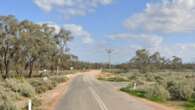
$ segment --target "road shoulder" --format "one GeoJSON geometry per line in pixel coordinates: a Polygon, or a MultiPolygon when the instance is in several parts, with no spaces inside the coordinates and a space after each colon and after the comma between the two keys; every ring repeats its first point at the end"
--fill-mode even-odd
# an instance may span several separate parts
{"type": "Polygon", "coordinates": [[[54,109],[60,100],[62,96],[63,97],[65,95],[68,89],[69,85],[73,79],[74,79],[77,74],[75,74],[67,77],[69,77],[69,80],[66,82],[59,84],[58,86],[51,90],[46,92],[47,93],[42,94],[38,96],[42,103],[41,108],[41,110],[54,110],[54,109]]]}

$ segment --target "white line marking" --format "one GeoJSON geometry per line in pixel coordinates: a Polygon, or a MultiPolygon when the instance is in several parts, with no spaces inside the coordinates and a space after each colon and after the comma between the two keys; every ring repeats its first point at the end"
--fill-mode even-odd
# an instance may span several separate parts
{"type": "Polygon", "coordinates": [[[91,86],[90,88],[89,86],[89,89],[94,97],[98,104],[101,109],[102,110],[108,110],[108,109],[100,97],[99,95],[98,97],[98,95],[91,86]]]}

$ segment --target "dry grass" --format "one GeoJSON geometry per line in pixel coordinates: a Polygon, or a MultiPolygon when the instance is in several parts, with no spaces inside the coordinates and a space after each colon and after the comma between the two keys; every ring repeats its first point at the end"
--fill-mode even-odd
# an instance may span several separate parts
{"type": "Polygon", "coordinates": [[[104,79],[108,81],[110,81],[106,79],[112,78],[113,76],[117,79],[116,77],[120,76],[125,77],[129,80],[129,86],[126,87],[121,89],[121,90],[133,95],[146,98],[155,101],[161,102],[163,101],[164,103],[168,102],[172,102],[176,103],[176,106],[181,106],[185,108],[187,110],[194,110],[195,108],[195,84],[194,86],[195,78],[195,73],[192,71],[185,71],[179,72],[167,70],[159,72],[149,72],[144,74],[137,71],[128,72],[124,73],[113,73],[108,76],[101,79],[104,79]],[[136,90],[133,90],[133,83],[137,84],[136,90]],[[184,102],[182,103],[177,103],[179,102],[184,102]]]}
{"type": "Polygon", "coordinates": [[[39,101],[36,97],[38,95],[54,88],[60,83],[66,82],[69,79],[64,75],[60,75],[58,76],[53,76],[46,78],[46,80],[42,78],[35,78],[27,79],[19,77],[20,78],[10,78],[5,80],[1,79],[0,82],[0,110],[18,110],[18,108],[26,110],[26,106],[24,105],[28,105],[26,103],[28,100],[28,98],[33,99],[34,105],[34,110],[39,110],[39,107],[36,106],[40,106],[40,102],[39,101]]]}

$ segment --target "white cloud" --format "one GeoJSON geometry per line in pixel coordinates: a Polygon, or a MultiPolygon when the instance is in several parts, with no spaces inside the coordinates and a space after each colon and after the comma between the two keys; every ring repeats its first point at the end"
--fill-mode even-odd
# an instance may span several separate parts
{"type": "Polygon", "coordinates": [[[94,42],[94,41],[90,33],[83,28],[82,26],[74,24],[66,24],[62,27],[57,24],[53,22],[43,22],[38,24],[46,24],[50,27],[51,27],[55,28],[55,32],[57,33],[60,32],[61,27],[62,28],[72,33],[70,34],[76,39],[81,39],[82,41],[82,43],[86,44],[90,44],[94,42]]]}
{"type": "Polygon", "coordinates": [[[57,12],[61,13],[65,18],[69,18],[75,16],[80,16],[85,15],[90,12],[95,10],[98,6],[111,4],[112,2],[112,0],[34,0],[34,3],[43,10],[47,12],[50,12],[54,10],[57,10],[57,12]]]}
{"type": "Polygon", "coordinates": [[[159,36],[153,35],[141,34],[139,35],[135,34],[124,33],[120,34],[117,34],[109,36],[113,39],[118,40],[127,40],[137,42],[141,42],[139,43],[145,44],[145,46],[151,47],[155,47],[161,45],[161,44],[163,40],[163,38],[159,36]]]}
{"type": "Polygon", "coordinates": [[[116,54],[118,57],[121,56],[131,59],[127,56],[132,56],[132,53],[134,56],[135,51],[138,49],[145,48],[149,50],[152,53],[157,51],[161,53],[161,55],[167,58],[171,58],[172,56],[176,56],[181,57],[184,61],[185,62],[191,62],[195,61],[195,52],[192,50],[195,50],[195,44],[191,43],[176,43],[170,44],[166,43],[163,39],[165,37],[155,35],[141,34],[134,34],[123,33],[114,35],[109,36],[114,40],[118,40],[120,42],[119,40],[122,40],[127,42],[128,44],[129,42],[129,46],[125,45],[120,46],[122,47],[117,47],[117,51],[116,54]]]}
{"type": "MultiPolygon", "coordinates": [[[[34,0],[34,3],[39,7],[45,11],[49,12],[50,11],[56,6],[61,6],[65,5],[65,0],[34,0]]],[[[71,0],[67,0],[67,2],[69,1],[71,0]]]]}
{"type": "Polygon", "coordinates": [[[61,27],[55,23],[51,22],[48,22],[44,23],[40,23],[42,24],[46,24],[50,27],[55,28],[55,33],[59,33],[61,29],[61,27]]]}
{"type": "Polygon", "coordinates": [[[184,62],[194,62],[195,60],[195,53],[193,51],[195,48],[195,44],[189,43],[185,43],[169,44],[164,43],[158,47],[156,47],[150,48],[150,51],[155,52],[155,51],[159,51],[162,55],[163,56],[164,56],[169,58],[173,56],[178,56],[182,58],[184,62]]]}
{"type": "Polygon", "coordinates": [[[140,30],[150,32],[163,32],[167,33],[172,32],[190,32],[195,31],[195,0],[161,0],[161,2],[149,3],[146,6],[146,7],[143,12],[136,14],[130,17],[126,20],[124,24],[128,29],[133,30],[140,30]]]}
{"type": "Polygon", "coordinates": [[[81,38],[82,42],[86,44],[89,44],[93,42],[93,40],[90,33],[85,30],[84,29],[82,26],[74,24],[67,24],[63,26],[64,29],[69,31],[73,34],[71,35],[75,37],[77,38],[77,37],[81,38]]]}

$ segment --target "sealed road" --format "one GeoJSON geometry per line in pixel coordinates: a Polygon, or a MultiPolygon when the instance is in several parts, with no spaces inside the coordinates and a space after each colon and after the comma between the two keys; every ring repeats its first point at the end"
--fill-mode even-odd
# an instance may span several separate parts
{"type": "Polygon", "coordinates": [[[167,107],[157,105],[152,103],[146,103],[146,102],[130,96],[117,90],[116,89],[116,84],[112,84],[108,82],[98,81],[93,73],[98,71],[91,71],[86,73],[81,74],[74,78],[70,85],[69,86],[67,93],[65,95],[59,102],[55,109],[56,110],[170,110],[166,108],[167,107]]]}

